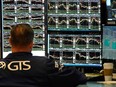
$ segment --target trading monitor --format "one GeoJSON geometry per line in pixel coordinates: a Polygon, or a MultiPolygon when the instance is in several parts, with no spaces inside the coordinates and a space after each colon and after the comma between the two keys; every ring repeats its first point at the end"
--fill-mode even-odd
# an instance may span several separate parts
{"type": "Polygon", "coordinates": [[[110,25],[116,25],[116,0],[106,0],[106,4],[107,16],[107,24],[110,25]]]}
{"type": "MultiPolygon", "coordinates": [[[[115,67],[116,65],[116,26],[112,26],[106,25],[108,26],[103,26],[103,40],[102,38],[103,45],[102,58],[102,64],[105,62],[113,62],[115,67]]],[[[114,68],[114,71],[116,71],[116,68],[114,68]]]]}

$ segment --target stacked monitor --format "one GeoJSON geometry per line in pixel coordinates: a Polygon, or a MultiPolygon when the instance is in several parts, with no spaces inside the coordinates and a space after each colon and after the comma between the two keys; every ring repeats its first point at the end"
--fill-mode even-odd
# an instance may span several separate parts
{"type": "Polygon", "coordinates": [[[106,0],[105,4],[106,10],[106,15],[107,13],[106,20],[103,25],[102,28],[103,26],[103,34],[102,32],[103,36],[103,40],[102,38],[103,43],[102,52],[102,60],[103,64],[105,62],[113,62],[114,64],[114,72],[116,72],[116,67],[115,69],[116,63],[116,54],[115,56],[116,52],[116,0],[106,0]]]}
{"type": "Polygon", "coordinates": [[[88,66],[90,64],[94,66],[94,64],[98,64],[98,67],[101,63],[101,22],[101,1],[99,0],[58,0],[48,0],[48,51],[48,56],[55,59],[55,60],[61,62],[59,63],[64,64],[73,65],[71,64],[77,65],[82,64],[82,65],[86,64],[88,66]]]}
{"type": "Polygon", "coordinates": [[[107,16],[107,24],[109,25],[113,24],[111,25],[116,25],[116,0],[106,0],[106,4],[107,16]]]}
{"type": "Polygon", "coordinates": [[[114,70],[116,73],[116,0],[106,0],[105,4],[106,6],[106,15],[107,13],[106,21],[103,26],[103,50],[102,54],[103,62],[114,62],[114,70]]]}
{"type": "Polygon", "coordinates": [[[17,24],[20,23],[27,23],[31,25],[34,31],[34,40],[33,53],[36,55],[45,55],[45,1],[43,0],[2,0],[2,8],[3,16],[2,14],[3,21],[2,19],[3,23],[2,29],[3,33],[3,50],[4,54],[3,52],[3,57],[7,55],[5,54],[8,53],[12,50],[9,48],[11,48],[8,41],[9,36],[9,32],[10,32],[12,26],[17,24]],[[40,52],[42,53],[37,53],[40,52]]]}
{"type": "Polygon", "coordinates": [[[115,55],[114,57],[115,53],[112,52],[115,52],[115,41],[116,35],[115,37],[116,33],[115,35],[116,31],[116,0],[106,0],[105,4],[106,8],[106,12],[107,16],[106,19],[106,23],[105,21],[102,27],[103,27],[103,34],[102,32],[103,36],[103,57],[102,55],[103,59],[112,59],[110,60],[115,59],[115,55]]]}

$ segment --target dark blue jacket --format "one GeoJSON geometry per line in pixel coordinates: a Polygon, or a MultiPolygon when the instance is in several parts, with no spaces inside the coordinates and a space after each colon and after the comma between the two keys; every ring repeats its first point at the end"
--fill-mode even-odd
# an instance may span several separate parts
{"type": "Polygon", "coordinates": [[[53,59],[48,59],[47,57],[37,56],[32,56],[32,54],[30,53],[24,52],[20,52],[18,53],[13,53],[9,54],[6,58],[0,60],[0,87],[75,87],[76,85],[86,83],[87,80],[85,75],[77,70],[75,67],[64,67],[60,69],[57,67],[56,67],[53,59]]]}

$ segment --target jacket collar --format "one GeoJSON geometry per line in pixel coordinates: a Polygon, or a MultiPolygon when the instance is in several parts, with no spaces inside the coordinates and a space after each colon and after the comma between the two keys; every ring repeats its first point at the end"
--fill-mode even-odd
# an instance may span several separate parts
{"type": "Polygon", "coordinates": [[[7,58],[11,58],[15,57],[16,58],[21,57],[25,57],[32,56],[32,53],[30,52],[17,52],[13,53],[9,53],[6,57],[7,58]]]}

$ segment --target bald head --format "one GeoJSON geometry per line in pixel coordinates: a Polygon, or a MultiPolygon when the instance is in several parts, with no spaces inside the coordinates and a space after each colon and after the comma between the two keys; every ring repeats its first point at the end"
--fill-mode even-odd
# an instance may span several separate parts
{"type": "Polygon", "coordinates": [[[10,33],[11,34],[11,38],[10,42],[12,46],[21,46],[25,47],[26,46],[32,42],[33,42],[34,35],[34,31],[33,30],[29,24],[18,24],[14,26],[13,26],[10,33]]]}

